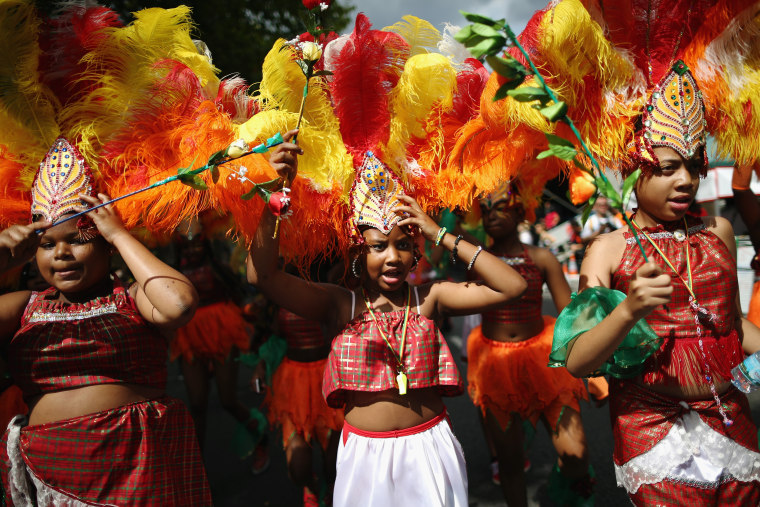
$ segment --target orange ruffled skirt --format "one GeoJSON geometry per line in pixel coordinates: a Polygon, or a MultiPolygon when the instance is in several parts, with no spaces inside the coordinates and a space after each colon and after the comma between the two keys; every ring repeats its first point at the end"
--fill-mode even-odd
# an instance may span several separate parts
{"type": "Polygon", "coordinates": [[[579,399],[587,399],[587,391],[582,381],[570,375],[565,368],[551,368],[547,365],[552,342],[555,318],[544,316],[544,330],[537,335],[521,342],[500,342],[488,339],[482,334],[481,326],[474,328],[468,337],[468,389],[471,400],[485,413],[487,409],[495,416],[503,429],[507,428],[514,412],[535,426],[541,415],[545,416],[553,431],[555,431],[565,406],[580,411],[579,399]]]}
{"type": "Polygon", "coordinates": [[[241,309],[231,302],[220,302],[198,308],[192,320],[186,325],[176,331],[176,335],[170,346],[172,361],[181,355],[188,363],[195,358],[222,361],[229,355],[233,347],[246,352],[250,346],[250,327],[243,318],[241,309]]]}
{"type": "Polygon", "coordinates": [[[323,449],[326,449],[331,431],[338,431],[343,427],[344,409],[333,409],[328,406],[322,395],[322,379],[327,362],[327,358],[311,362],[297,362],[286,357],[273,375],[272,384],[267,392],[264,403],[268,410],[268,418],[272,426],[282,426],[283,446],[284,448],[294,434],[301,434],[307,442],[316,437],[323,449]]]}

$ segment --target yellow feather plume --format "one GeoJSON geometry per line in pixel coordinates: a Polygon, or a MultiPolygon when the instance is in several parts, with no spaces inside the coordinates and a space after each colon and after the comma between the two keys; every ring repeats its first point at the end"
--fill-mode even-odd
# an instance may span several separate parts
{"type": "MultiPolygon", "coordinates": [[[[298,177],[307,179],[312,187],[319,192],[332,192],[335,183],[340,184],[346,201],[355,174],[351,155],[347,153],[339,132],[324,130],[307,120],[302,120],[297,142],[306,153],[319,153],[319,156],[300,157],[298,177]]],[[[299,113],[274,110],[261,111],[238,128],[238,136],[253,146],[278,132],[286,132],[296,127],[299,113]]]]}
{"type": "Polygon", "coordinates": [[[438,43],[441,41],[441,34],[429,21],[410,15],[404,15],[402,20],[390,26],[383,28],[383,31],[387,31],[395,33],[401,36],[406,40],[410,47],[410,56],[432,52],[436,51],[438,43]]]}
{"type": "Polygon", "coordinates": [[[434,53],[416,55],[407,60],[399,82],[392,92],[390,98],[391,117],[389,139],[383,151],[384,161],[398,173],[403,173],[397,169],[406,161],[406,150],[411,138],[425,138],[427,133],[425,129],[426,120],[435,106],[445,110],[451,108],[454,94],[456,90],[456,71],[449,59],[442,55],[434,53]]]}
{"type": "Polygon", "coordinates": [[[6,0],[0,3],[0,47],[5,48],[0,53],[0,100],[3,104],[0,108],[0,140],[9,152],[16,154],[16,160],[24,163],[27,167],[25,183],[31,184],[39,162],[60,133],[56,120],[56,114],[60,106],[54,95],[40,82],[38,71],[38,61],[41,53],[37,41],[40,24],[33,2],[6,0]]]}
{"type": "Polygon", "coordinates": [[[162,77],[163,70],[157,68],[152,65],[162,59],[171,58],[189,66],[207,87],[216,79],[216,70],[206,56],[200,54],[190,36],[192,26],[189,7],[181,6],[173,9],[145,9],[135,14],[136,20],[126,27],[104,29],[102,33],[104,40],[83,59],[88,68],[83,77],[84,81],[95,80],[99,86],[77,103],[65,108],[61,115],[61,125],[65,135],[82,140],[78,144],[81,154],[92,161],[104,143],[129,119],[131,106],[139,101],[144,101],[153,84],[162,77]]]}
{"type": "MultiPolygon", "coordinates": [[[[317,150],[322,153],[321,157],[303,157],[299,163],[299,176],[309,179],[316,191],[331,191],[335,183],[340,184],[346,199],[354,177],[353,158],[346,149],[341,136],[339,123],[334,114],[330,98],[322,78],[311,78],[298,141],[306,151],[317,150]]],[[[305,84],[305,77],[295,60],[294,50],[285,45],[285,41],[280,38],[266,56],[262,70],[263,74],[257,98],[261,101],[264,111],[256,115],[240,128],[241,135],[248,141],[255,140],[262,141],[277,132],[283,132],[296,127],[302,94],[292,92],[302,90],[305,84]]]]}

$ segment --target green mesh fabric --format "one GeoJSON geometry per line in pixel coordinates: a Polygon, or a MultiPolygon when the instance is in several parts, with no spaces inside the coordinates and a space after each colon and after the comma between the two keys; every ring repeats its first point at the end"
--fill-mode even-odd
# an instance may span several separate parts
{"type": "Polygon", "coordinates": [[[257,352],[250,352],[239,356],[238,360],[245,365],[254,370],[258,363],[263,360],[266,367],[266,384],[271,385],[272,376],[282,361],[286,354],[287,348],[287,341],[277,335],[271,335],[269,339],[261,345],[257,352]]]}
{"type": "MultiPolygon", "coordinates": [[[[626,298],[625,294],[619,291],[602,287],[586,288],[581,294],[572,293],[572,302],[561,312],[555,324],[552,351],[549,358],[549,367],[566,367],[567,355],[575,339],[601,322],[608,314],[626,298]]],[[[643,371],[646,359],[659,349],[662,340],[642,318],[635,325],[610,358],[596,371],[588,376],[598,376],[606,374],[618,379],[635,377],[643,371]]]]}

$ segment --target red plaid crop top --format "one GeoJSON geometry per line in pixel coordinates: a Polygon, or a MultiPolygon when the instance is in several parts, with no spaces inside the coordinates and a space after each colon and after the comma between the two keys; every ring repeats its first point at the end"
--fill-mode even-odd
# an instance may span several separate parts
{"type": "MultiPolygon", "coordinates": [[[[702,321],[702,343],[701,348],[696,332],[695,315],[689,304],[690,294],[680,279],[666,264],[651,244],[640,234],[640,239],[648,258],[653,259],[672,279],[673,292],[670,303],[656,308],[645,320],[658,335],[665,338],[660,349],[648,359],[643,381],[648,384],[675,384],[684,386],[705,384],[705,364],[717,382],[731,380],[730,370],[744,359],[744,354],[735,329],[736,306],[735,301],[738,288],[736,264],[727,247],[719,237],[707,229],[700,219],[690,219],[687,241],[682,225],[666,228],[661,225],[643,228],[667,257],[684,280],[689,280],[684,242],[689,241],[690,261],[692,272],[693,288],[698,302],[716,316],[712,322],[702,321]]],[[[619,265],[612,277],[612,288],[627,293],[634,273],[645,262],[631,232],[625,231],[626,248],[619,265]]]]}
{"type": "Polygon", "coordinates": [[[514,257],[499,257],[506,263],[520,274],[525,280],[528,287],[520,299],[506,304],[500,308],[486,312],[482,314],[484,320],[511,324],[524,324],[542,320],[542,300],[544,277],[540,269],[533,261],[524,246],[521,255],[514,257]]]}
{"type": "Polygon", "coordinates": [[[94,299],[85,303],[66,303],[57,301],[57,290],[53,288],[33,293],[22,317],[20,328],[8,344],[9,372],[26,396],[103,383],[130,383],[165,389],[167,373],[167,342],[157,329],[147,323],[138,312],[134,301],[118,279],[114,279],[113,292],[107,296],[94,299]]]}
{"type": "MultiPolygon", "coordinates": [[[[345,391],[378,392],[397,388],[396,379],[395,359],[382,337],[375,322],[369,312],[365,311],[348,323],[344,330],[333,341],[324,375],[323,394],[329,406],[340,409],[345,403],[345,391]]],[[[455,396],[463,393],[463,383],[447,343],[433,321],[419,314],[419,298],[416,287],[414,291],[418,301],[417,310],[409,313],[404,359],[410,389],[437,387],[442,396],[455,396]]],[[[398,351],[404,318],[404,310],[388,312],[377,312],[376,316],[391,345],[398,351]]]]}

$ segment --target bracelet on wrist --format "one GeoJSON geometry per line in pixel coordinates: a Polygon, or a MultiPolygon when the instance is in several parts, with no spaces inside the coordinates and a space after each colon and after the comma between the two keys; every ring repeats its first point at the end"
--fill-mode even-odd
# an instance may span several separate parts
{"type": "Polygon", "coordinates": [[[451,253],[450,259],[452,265],[456,264],[457,260],[458,250],[458,243],[463,239],[463,235],[458,235],[455,240],[453,246],[451,253]]]}
{"type": "Polygon", "coordinates": [[[483,249],[482,246],[478,246],[477,250],[476,251],[470,261],[467,267],[467,271],[471,270],[478,256],[483,249]]]}
{"type": "Polygon", "coordinates": [[[435,246],[439,246],[440,243],[445,235],[448,229],[444,226],[442,226],[439,230],[436,237],[435,242],[435,246]]]}

